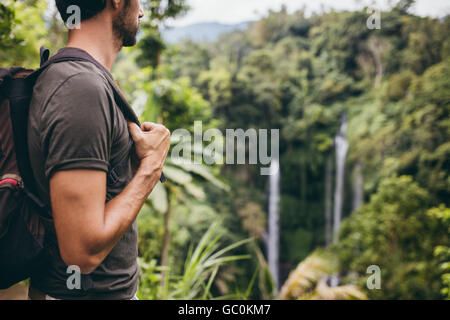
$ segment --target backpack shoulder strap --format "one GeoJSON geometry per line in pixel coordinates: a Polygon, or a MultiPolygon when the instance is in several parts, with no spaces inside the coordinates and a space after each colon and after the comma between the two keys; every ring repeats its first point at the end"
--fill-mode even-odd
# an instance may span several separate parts
{"type": "Polygon", "coordinates": [[[44,63],[46,63],[48,60],[50,56],[50,50],[43,46],[41,47],[40,48],[40,66],[42,67],[44,63]]]}

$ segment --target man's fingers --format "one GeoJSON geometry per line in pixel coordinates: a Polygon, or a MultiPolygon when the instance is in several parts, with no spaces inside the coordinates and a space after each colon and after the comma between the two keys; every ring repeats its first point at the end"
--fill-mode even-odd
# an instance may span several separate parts
{"type": "Polygon", "coordinates": [[[128,122],[128,127],[129,131],[132,136],[133,140],[135,140],[135,141],[142,135],[142,131],[141,130],[137,124],[132,122],[128,122]]]}
{"type": "Polygon", "coordinates": [[[159,125],[157,125],[157,124],[149,122],[145,122],[141,124],[141,127],[142,131],[150,131],[159,125]]]}

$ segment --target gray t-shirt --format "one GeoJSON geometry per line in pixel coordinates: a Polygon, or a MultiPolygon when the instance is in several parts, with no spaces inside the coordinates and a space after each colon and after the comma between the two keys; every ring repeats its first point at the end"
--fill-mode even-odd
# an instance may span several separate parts
{"type": "MultiPolygon", "coordinates": [[[[50,203],[49,190],[49,180],[56,171],[76,169],[90,169],[108,172],[110,165],[119,163],[128,156],[130,138],[126,120],[114,99],[114,92],[106,77],[111,75],[106,69],[102,70],[91,62],[77,61],[54,63],[40,75],[35,86],[29,114],[28,133],[29,154],[34,175],[36,179],[39,196],[48,204],[50,203]]],[[[73,274],[61,258],[57,246],[56,236],[51,233],[49,244],[52,254],[50,267],[33,275],[31,279],[31,285],[48,295],[61,299],[130,299],[135,295],[138,283],[139,269],[137,262],[137,227],[136,220],[101,264],[90,275],[81,275],[81,289],[68,289],[66,280],[73,274]]],[[[116,183],[107,186],[106,202],[118,195],[133,177],[130,164],[116,183]]]]}

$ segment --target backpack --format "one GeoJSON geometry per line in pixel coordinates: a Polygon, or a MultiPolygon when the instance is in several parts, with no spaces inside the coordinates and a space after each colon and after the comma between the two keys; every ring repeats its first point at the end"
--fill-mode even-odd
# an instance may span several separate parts
{"type": "MultiPolygon", "coordinates": [[[[36,271],[47,266],[51,252],[44,246],[47,239],[46,235],[54,231],[51,213],[51,208],[39,199],[28,154],[27,131],[29,106],[32,98],[34,84],[41,73],[51,64],[67,61],[88,61],[97,65],[101,70],[105,69],[89,55],[77,50],[66,50],[49,59],[50,51],[42,46],[40,50],[41,64],[39,69],[33,70],[17,67],[5,69],[0,69],[0,289],[5,289],[18,282],[28,278],[36,271]]],[[[132,121],[140,125],[138,118],[126,101],[114,80],[105,75],[113,89],[116,102],[127,120],[132,121]]],[[[108,184],[117,182],[130,159],[126,157],[120,164],[111,165],[108,174],[108,184]]],[[[134,142],[130,138],[130,150],[134,142]]],[[[161,181],[165,180],[163,175],[161,181]]]]}

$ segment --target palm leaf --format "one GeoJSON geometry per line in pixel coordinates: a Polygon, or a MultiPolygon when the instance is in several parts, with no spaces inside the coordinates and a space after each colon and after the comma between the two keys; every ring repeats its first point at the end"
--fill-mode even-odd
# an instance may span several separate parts
{"type": "Polygon", "coordinates": [[[284,300],[287,299],[310,300],[365,300],[367,297],[360,288],[354,285],[344,285],[336,287],[329,287],[326,280],[333,272],[333,263],[326,257],[317,253],[314,253],[305,260],[299,264],[295,270],[290,274],[287,280],[281,289],[279,298],[284,300]]]}
{"type": "Polygon", "coordinates": [[[150,194],[148,198],[151,202],[154,209],[159,212],[164,213],[168,210],[168,201],[167,192],[165,188],[161,183],[157,183],[154,188],[150,194]]]}
{"type": "Polygon", "coordinates": [[[182,185],[186,185],[186,184],[191,182],[192,180],[192,175],[185,171],[179,168],[172,166],[168,165],[164,166],[164,173],[169,180],[177,184],[182,185]]]}
{"type": "MultiPolygon", "coordinates": [[[[193,173],[201,177],[207,181],[213,184],[219,188],[223,190],[228,191],[229,190],[229,186],[225,184],[214,176],[214,175],[208,167],[201,164],[187,163],[182,165],[183,170],[193,173]]],[[[177,165],[174,162],[168,159],[166,162],[168,164],[177,165]]]]}
{"type": "Polygon", "coordinates": [[[284,300],[285,299],[296,298],[305,295],[309,291],[313,290],[316,283],[330,271],[329,265],[325,259],[314,254],[298,265],[296,269],[292,272],[290,274],[287,280],[280,290],[280,299],[284,300]]]}
{"type": "Polygon", "coordinates": [[[360,290],[357,286],[353,285],[345,285],[334,287],[329,287],[326,282],[323,278],[318,284],[316,289],[314,293],[311,297],[311,300],[367,300],[367,295],[360,290]]]}

